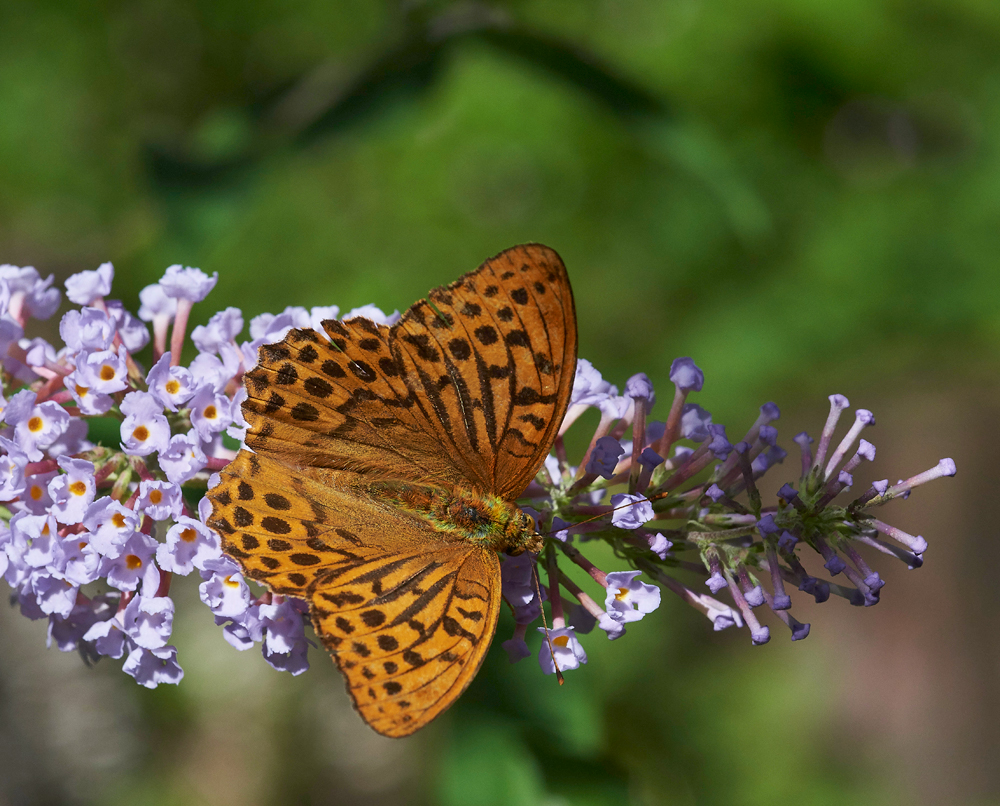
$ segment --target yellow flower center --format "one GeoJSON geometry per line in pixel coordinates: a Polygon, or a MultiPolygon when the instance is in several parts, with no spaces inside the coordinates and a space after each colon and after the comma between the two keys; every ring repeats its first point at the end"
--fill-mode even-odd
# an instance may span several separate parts
{"type": "Polygon", "coordinates": [[[89,388],[84,386],[79,385],[75,385],[75,390],[78,396],[85,397],[89,392],[89,388]]]}
{"type": "Polygon", "coordinates": [[[29,419],[28,423],[28,427],[30,431],[35,432],[42,430],[44,423],[42,417],[36,416],[29,419]]]}
{"type": "Polygon", "coordinates": [[[235,588],[239,588],[239,582],[233,580],[231,576],[227,576],[224,580],[224,584],[229,587],[235,588]]]}
{"type": "Polygon", "coordinates": [[[157,489],[153,489],[150,493],[150,502],[155,505],[161,503],[163,496],[161,490],[157,489]]]}
{"type": "Polygon", "coordinates": [[[131,570],[137,569],[142,566],[142,560],[137,556],[133,554],[129,554],[126,558],[126,566],[131,570]]]}
{"type": "Polygon", "coordinates": [[[180,537],[182,541],[190,543],[190,542],[194,542],[197,537],[197,531],[193,528],[189,527],[180,532],[180,537]]]}
{"type": "Polygon", "coordinates": [[[123,528],[125,525],[125,519],[123,514],[119,512],[115,512],[111,517],[111,523],[117,528],[123,528]]]}
{"type": "Polygon", "coordinates": [[[168,394],[172,395],[177,394],[180,390],[180,383],[175,379],[170,379],[165,385],[165,390],[168,394]]]}
{"type": "Polygon", "coordinates": [[[552,639],[552,643],[556,646],[563,648],[567,647],[569,640],[569,636],[565,635],[561,635],[552,639]]]}
{"type": "Polygon", "coordinates": [[[217,410],[214,405],[210,405],[205,408],[203,412],[203,416],[207,419],[213,419],[217,418],[217,410]]]}
{"type": "Polygon", "coordinates": [[[143,424],[133,430],[133,435],[137,440],[141,441],[145,441],[149,436],[149,431],[143,424]]]}
{"type": "Polygon", "coordinates": [[[616,601],[624,601],[628,598],[629,592],[628,588],[620,587],[618,592],[615,596],[616,601]]]}
{"type": "Polygon", "coordinates": [[[111,366],[106,364],[101,366],[100,375],[101,380],[105,381],[109,381],[115,378],[115,369],[111,366]]]}
{"type": "Polygon", "coordinates": [[[82,549],[86,548],[88,542],[84,541],[80,541],[78,544],[78,548],[82,550],[82,549]]]}
{"type": "Polygon", "coordinates": [[[85,495],[87,489],[86,484],[82,481],[77,480],[69,485],[69,490],[73,495],[80,496],[85,495]]]}
{"type": "Polygon", "coordinates": [[[41,532],[42,535],[47,536],[50,534],[50,530],[49,525],[46,521],[46,523],[42,529],[41,532]]]}
{"type": "Polygon", "coordinates": [[[43,495],[43,488],[39,485],[33,485],[30,490],[29,496],[34,500],[37,501],[41,499],[43,495]]]}

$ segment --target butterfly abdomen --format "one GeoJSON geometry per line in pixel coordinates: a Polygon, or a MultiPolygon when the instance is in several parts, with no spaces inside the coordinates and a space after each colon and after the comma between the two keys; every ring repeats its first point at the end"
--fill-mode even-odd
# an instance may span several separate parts
{"type": "Polygon", "coordinates": [[[498,497],[464,488],[450,490],[434,486],[393,481],[389,482],[376,482],[366,486],[372,498],[385,502],[425,521],[437,532],[449,539],[466,541],[497,552],[521,551],[534,534],[531,520],[514,505],[498,497]]]}

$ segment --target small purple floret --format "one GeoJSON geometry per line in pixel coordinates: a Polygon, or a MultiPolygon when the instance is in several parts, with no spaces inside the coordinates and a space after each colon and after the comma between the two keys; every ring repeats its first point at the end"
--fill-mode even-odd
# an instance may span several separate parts
{"type": "Polygon", "coordinates": [[[661,560],[665,560],[668,553],[674,544],[660,533],[657,533],[649,538],[649,547],[652,552],[658,556],[661,560]]]}
{"type": "Polygon", "coordinates": [[[71,276],[66,280],[65,285],[67,292],[66,296],[73,303],[84,306],[89,305],[97,299],[110,293],[114,272],[111,262],[102,263],[97,270],[80,272],[71,276]]]}
{"type": "Polygon", "coordinates": [[[778,531],[778,527],[774,521],[773,515],[769,514],[766,514],[757,521],[757,528],[761,535],[765,537],[778,531]]]}
{"type": "Polygon", "coordinates": [[[649,447],[645,447],[639,457],[639,462],[642,467],[651,471],[664,462],[664,458],[651,448],[649,447]]]}
{"type": "Polygon", "coordinates": [[[203,300],[216,284],[218,279],[218,272],[214,272],[211,277],[196,268],[184,267],[178,264],[167,268],[164,277],[160,280],[159,285],[165,295],[175,299],[184,299],[194,302],[203,300]]]}
{"type": "Polygon", "coordinates": [[[697,404],[692,403],[683,405],[680,427],[680,435],[684,438],[696,442],[702,442],[710,437],[708,427],[712,422],[712,415],[697,404]]]}
{"type": "Polygon", "coordinates": [[[802,582],[799,587],[800,590],[814,596],[816,602],[821,603],[827,601],[830,595],[830,589],[829,584],[811,576],[807,576],[802,582]]]}
{"type": "Polygon", "coordinates": [[[759,440],[765,444],[772,446],[776,445],[776,442],[778,433],[777,428],[768,425],[764,425],[759,428],[758,436],[759,440]]]}
{"type": "Polygon", "coordinates": [[[714,572],[708,579],[705,584],[709,587],[713,595],[728,587],[728,583],[720,572],[714,572]]]}
{"type": "Polygon", "coordinates": [[[645,373],[638,373],[627,380],[625,386],[625,396],[633,399],[637,401],[642,400],[647,404],[647,411],[654,405],[656,398],[652,383],[645,373]]]}
{"type": "Polygon", "coordinates": [[[786,483],[778,490],[778,496],[786,501],[790,501],[798,496],[798,492],[790,484],[786,483]]]}
{"type": "Polygon", "coordinates": [[[726,459],[734,447],[731,444],[727,439],[725,433],[725,427],[721,425],[712,424],[708,426],[708,430],[711,435],[711,440],[709,444],[709,449],[716,459],[726,459]]]}
{"type": "Polygon", "coordinates": [[[726,612],[713,611],[710,615],[712,619],[714,631],[720,631],[732,627],[738,626],[733,614],[734,611],[726,612]]]}
{"type": "Polygon", "coordinates": [[[612,524],[618,528],[630,530],[636,529],[655,517],[651,503],[644,496],[628,494],[616,494],[611,497],[612,513],[612,524]]]}
{"type": "Polygon", "coordinates": [[[782,534],[778,541],[778,549],[784,552],[792,552],[799,539],[794,535],[786,530],[782,534]]]}
{"type": "Polygon", "coordinates": [[[701,391],[704,383],[704,374],[689,356],[675,359],[672,363],[669,377],[680,391],[701,391]]]}
{"type": "Polygon", "coordinates": [[[586,473],[598,475],[607,480],[612,478],[620,458],[625,452],[618,440],[610,436],[603,436],[597,440],[586,466],[586,473]]]}

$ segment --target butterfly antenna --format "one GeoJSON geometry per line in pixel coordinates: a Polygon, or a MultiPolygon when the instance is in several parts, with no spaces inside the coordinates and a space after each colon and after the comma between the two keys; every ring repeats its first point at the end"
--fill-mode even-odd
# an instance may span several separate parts
{"type": "Polygon", "coordinates": [[[536,565],[532,564],[532,574],[539,602],[541,616],[543,623],[545,638],[550,654],[556,674],[559,685],[564,685],[564,678],[556,660],[556,658],[544,611],[544,607],[542,601],[540,585],[536,565]]]}

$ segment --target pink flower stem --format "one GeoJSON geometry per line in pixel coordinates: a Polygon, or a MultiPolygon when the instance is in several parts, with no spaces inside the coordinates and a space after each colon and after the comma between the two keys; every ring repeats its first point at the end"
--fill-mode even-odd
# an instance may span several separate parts
{"type": "Polygon", "coordinates": [[[44,473],[59,469],[58,468],[58,464],[56,460],[48,459],[27,464],[24,469],[25,476],[34,475],[40,473],[44,473]]]}
{"type": "Polygon", "coordinates": [[[564,613],[559,588],[559,577],[557,559],[554,548],[550,545],[546,551],[546,567],[548,580],[549,598],[552,615],[553,623],[558,619],[564,618],[564,613]]]}
{"type": "Polygon", "coordinates": [[[133,591],[123,591],[120,597],[119,604],[116,613],[116,615],[122,614],[136,593],[133,591]]]}
{"type": "Polygon", "coordinates": [[[229,464],[231,460],[224,457],[207,457],[206,466],[209,470],[216,471],[221,471],[229,464]]]}
{"type": "Polygon", "coordinates": [[[682,411],[688,392],[675,386],[675,394],[665,426],[663,435],[654,450],[662,457],[667,458],[671,447],[676,440],[680,425],[682,411]]]}
{"type": "Polygon", "coordinates": [[[580,604],[590,615],[599,620],[606,613],[599,604],[570,579],[564,572],[559,571],[559,580],[571,595],[575,597],[580,604]]]}
{"type": "Polygon", "coordinates": [[[153,349],[153,362],[155,363],[166,352],[167,340],[167,335],[170,322],[170,316],[163,314],[156,314],[153,318],[153,330],[154,334],[153,349]]]}
{"type": "Polygon", "coordinates": [[[641,400],[634,400],[634,418],[632,426],[633,441],[629,477],[629,492],[633,494],[637,491],[642,466],[638,460],[644,447],[645,439],[646,415],[646,403],[641,400]]]}
{"type": "Polygon", "coordinates": [[[171,366],[176,366],[180,365],[181,359],[181,353],[186,333],[186,327],[193,304],[192,300],[182,299],[178,299],[177,310],[175,315],[173,327],[171,335],[171,366]]]}
{"type": "Polygon", "coordinates": [[[160,580],[159,585],[154,595],[156,597],[163,597],[168,596],[172,577],[172,572],[160,570],[160,580]]]}
{"type": "Polygon", "coordinates": [[[607,588],[607,574],[600,569],[580,553],[574,546],[561,542],[557,545],[574,563],[584,569],[597,582],[603,587],[607,588]]]}

